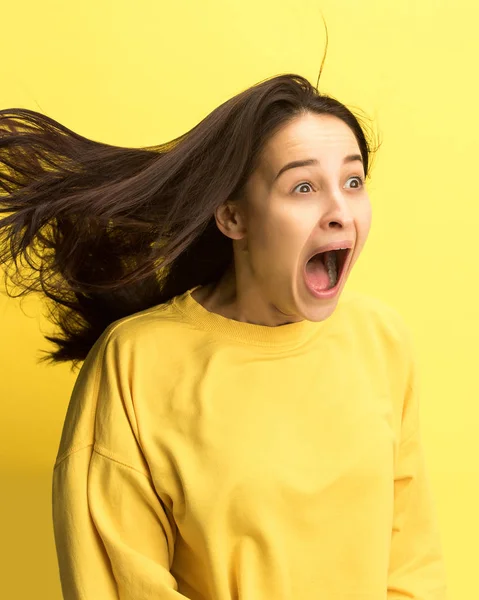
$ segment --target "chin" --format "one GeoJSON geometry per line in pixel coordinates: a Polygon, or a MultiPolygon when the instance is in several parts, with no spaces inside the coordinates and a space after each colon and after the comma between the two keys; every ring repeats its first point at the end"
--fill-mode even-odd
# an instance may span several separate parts
{"type": "Polygon", "coordinates": [[[306,307],[303,312],[303,318],[310,321],[314,322],[318,322],[323,321],[330,317],[336,309],[338,301],[338,297],[335,298],[323,303],[319,306],[315,306],[311,305],[306,307]]]}
{"type": "Polygon", "coordinates": [[[327,319],[333,314],[337,306],[342,290],[343,286],[340,286],[335,295],[330,298],[324,299],[315,298],[306,288],[303,293],[302,293],[299,300],[296,304],[296,313],[303,319],[315,322],[319,322],[327,319]]]}

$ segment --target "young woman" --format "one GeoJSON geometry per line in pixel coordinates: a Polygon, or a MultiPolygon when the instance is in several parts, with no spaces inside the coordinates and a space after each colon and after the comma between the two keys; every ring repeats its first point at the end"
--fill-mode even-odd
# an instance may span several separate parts
{"type": "Polygon", "coordinates": [[[41,291],[50,301],[51,317],[61,330],[48,360],[83,362],[72,393],[53,474],[53,522],[63,593],[65,600],[347,600],[444,600],[446,586],[441,548],[420,438],[417,369],[407,330],[398,314],[377,300],[342,290],[368,236],[372,212],[365,185],[372,149],[360,120],[339,101],[324,95],[299,75],[282,75],[261,82],[222,104],[188,133],[164,145],[142,149],[120,148],[87,140],[42,114],[21,109],[0,111],[1,206],[1,262],[22,292],[41,291]],[[30,277],[20,270],[21,263],[30,269],[30,277]]]}

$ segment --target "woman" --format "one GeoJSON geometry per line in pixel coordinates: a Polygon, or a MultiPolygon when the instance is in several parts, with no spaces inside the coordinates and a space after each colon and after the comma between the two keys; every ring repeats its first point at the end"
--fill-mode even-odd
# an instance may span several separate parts
{"type": "Polygon", "coordinates": [[[113,147],[85,139],[43,115],[27,110],[7,110],[0,113],[2,176],[2,264],[13,266],[8,275],[27,292],[40,291],[50,299],[51,316],[63,334],[49,339],[58,346],[48,360],[83,362],[71,397],[53,475],[53,522],[63,593],[65,600],[195,600],[444,599],[446,587],[441,549],[425,466],[419,428],[417,369],[408,334],[400,316],[377,300],[342,290],[369,234],[371,211],[366,186],[372,149],[359,119],[340,102],[322,94],[300,75],[283,75],[260,82],[219,106],[191,131],[168,144],[143,150],[113,147]],[[17,266],[25,259],[35,275],[27,280],[17,266]]]}

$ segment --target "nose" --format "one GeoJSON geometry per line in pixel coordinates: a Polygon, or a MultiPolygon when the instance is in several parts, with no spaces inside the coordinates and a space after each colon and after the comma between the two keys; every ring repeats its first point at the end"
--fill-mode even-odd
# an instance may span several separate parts
{"type": "Polygon", "coordinates": [[[353,223],[353,215],[347,199],[344,196],[339,189],[330,191],[330,193],[323,197],[323,203],[324,211],[321,217],[320,222],[321,228],[328,229],[336,228],[339,229],[349,229],[353,223]]]}

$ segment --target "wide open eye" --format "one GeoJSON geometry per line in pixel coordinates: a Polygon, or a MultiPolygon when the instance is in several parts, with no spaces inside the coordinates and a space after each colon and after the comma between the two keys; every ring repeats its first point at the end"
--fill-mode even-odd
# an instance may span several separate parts
{"type": "Polygon", "coordinates": [[[355,185],[351,187],[348,188],[350,189],[359,189],[364,186],[364,179],[359,176],[355,176],[348,179],[349,182],[353,182],[355,185]]]}
{"type": "MultiPolygon", "coordinates": [[[[293,190],[293,192],[297,189],[303,186],[308,186],[310,187],[310,191],[312,191],[312,186],[309,182],[305,181],[297,185],[293,190]]],[[[301,192],[301,194],[304,194],[306,192],[301,192]]]]}

